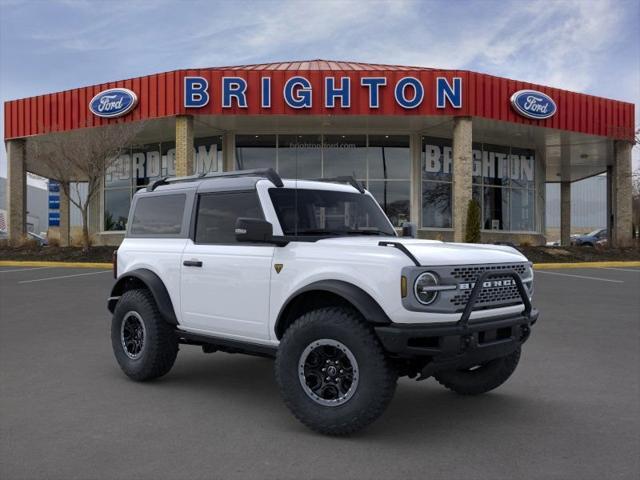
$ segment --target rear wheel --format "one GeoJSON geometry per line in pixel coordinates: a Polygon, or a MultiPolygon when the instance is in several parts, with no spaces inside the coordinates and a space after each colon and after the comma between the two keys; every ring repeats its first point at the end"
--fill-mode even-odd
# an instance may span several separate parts
{"type": "Polygon", "coordinates": [[[127,376],[138,381],[144,381],[160,377],[169,372],[175,361],[178,350],[178,342],[172,329],[161,317],[160,313],[150,292],[144,289],[137,289],[125,292],[117,303],[113,316],[111,330],[112,349],[118,363],[127,376]]]}
{"type": "Polygon", "coordinates": [[[475,395],[485,393],[494,389],[505,383],[515,370],[518,364],[521,352],[520,347],[517,350],[506,356],[492,360],[484,364],[465,369],[439,372],[433,376],[440,384],[453,391],[459,394],[466,395],[475,395]]]}
{"type": "Polygon", "coordinates": [[[279,347],[275,365],[277,381],[286,404],[295,416],[308,427],[320,433],[332,435],[344,435],[353,433],[367,426],[381,415],[394,394],[397,378],[397,373],[386,357],[373,333],[363,322],[355,311],[340,307],[330,307],[308,312],[295,321],[285,333],[279,347]]]}

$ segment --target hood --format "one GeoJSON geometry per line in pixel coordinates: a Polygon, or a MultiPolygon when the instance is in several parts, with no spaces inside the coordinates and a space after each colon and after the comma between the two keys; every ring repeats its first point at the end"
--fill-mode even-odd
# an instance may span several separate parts
{"type": "Polygon", "coordinates": [[[508,246],[485,244],[451,243],[432,240],[422,240],[407,238],[366,236],[359,237],[346,237],[323,239],[317,243],[328,243],[356,247],[377,247],[380,241],[391,241],[403,244],[418,260],[424,266],[454,265],[526,262],[527,258],[516,249],[508,246]]]}

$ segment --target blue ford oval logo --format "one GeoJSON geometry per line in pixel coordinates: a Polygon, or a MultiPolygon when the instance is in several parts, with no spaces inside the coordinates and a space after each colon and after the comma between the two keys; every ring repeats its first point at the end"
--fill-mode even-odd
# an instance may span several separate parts
{"type": "Polygon", "coordinates": [[[511,97],[511,103],[514,109],[521,115],[528,118],[541,120],[552,117],[557,112],[557,107],[554,101],[546,94],[532,90],[521,90],[514,93],[511,97]]]}
{"type": "Polygon", "coordinates": [[[105,118],[113,118],[122,116],[128,113],[137,105],[138,99],[136,94],[131,90],[123,88],[112,88],[101,92],[92,98],[89,104],[89,108],[94,115],[105,118]]]}

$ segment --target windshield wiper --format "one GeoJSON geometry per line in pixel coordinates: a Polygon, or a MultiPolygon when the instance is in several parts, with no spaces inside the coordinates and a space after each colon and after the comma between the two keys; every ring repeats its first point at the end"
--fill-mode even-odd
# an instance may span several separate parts
{"type": "Polygon", "coordinates": [[[348,232],[346,231],[329,230],[323,229],[308,229],[304,230],[299,230],[295,233],[298,235],[319,235],[317,236],[329,235],[333,236],[340,235],[344,235],[348,232]]]}
{"type": "Polygon", "coordinates": [[[362,229],[340,230],[311,229],[310,229],[301,230],[296,233],[299,235],[313,235],[324,236],[322,235],[335,236],[360,235],[390,236],[391,235],[378,229],[362,229]]]}
{"type": "Polygon", "coordinates": [[[353,235],[367,235],[386,236],[390,236],[390,234],[380,230],[376,229],[356,229],[354,230],[349,230],[345,231],[345,233],[353,235]]]}

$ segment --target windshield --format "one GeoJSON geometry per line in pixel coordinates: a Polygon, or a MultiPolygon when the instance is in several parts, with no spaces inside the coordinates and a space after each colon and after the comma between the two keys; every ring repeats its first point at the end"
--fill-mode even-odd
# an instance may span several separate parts
{"type": "Polygon", "coordinates": [[[395,231],[372,197],[364,194],[338,191],[282,188],[269,189],[269,193],[284,235],[303,236],[332,236],[365,235],[396,236],[395,231]]]}
{"type": "Polygon", "coordinates": [[[601,229],[597,229],[587,234],[586,236],[598,236],[602,230],[601,229]]]}

